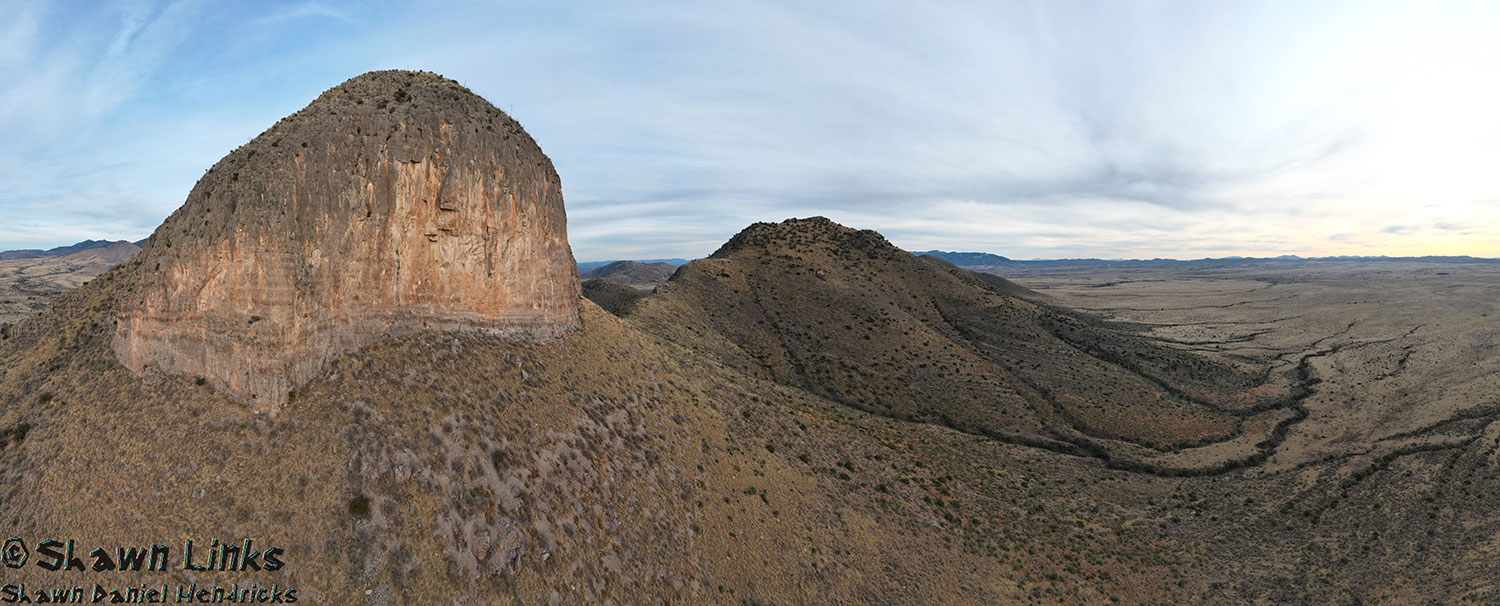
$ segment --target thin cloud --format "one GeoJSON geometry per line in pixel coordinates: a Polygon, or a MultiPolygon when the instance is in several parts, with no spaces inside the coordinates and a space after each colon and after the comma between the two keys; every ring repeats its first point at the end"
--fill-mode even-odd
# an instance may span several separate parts
{"type": "Polygon", "coordinates": [[[329,18],[346,22],[352,22],[351,18],[344,12],[321,2],[308,2],[282,8],[257,20],[260,25],[271,25],[300,19],[313,18],[329,18]]]}

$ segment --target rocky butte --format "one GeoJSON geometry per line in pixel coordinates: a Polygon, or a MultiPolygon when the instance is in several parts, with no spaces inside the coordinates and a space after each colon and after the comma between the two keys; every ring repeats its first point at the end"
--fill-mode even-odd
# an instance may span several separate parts
{"type": "Polygon", "coordinates": [[[185,203],[156,230],[138,257],[139,286],[121,304],[112,347],[121,364],[138,374],[155,371],[202,377],[225,393],[260,410],[275,411],[331,357],[391,334],[423,329],[476,330],[525,339],[548,339],[578,326],[579,279],[568,242],[560,180],[548,158],[516,121],[454,81],[426,72],[382,71],[358,76],[333,89],[219,161],[193,188],[185,203]]]}

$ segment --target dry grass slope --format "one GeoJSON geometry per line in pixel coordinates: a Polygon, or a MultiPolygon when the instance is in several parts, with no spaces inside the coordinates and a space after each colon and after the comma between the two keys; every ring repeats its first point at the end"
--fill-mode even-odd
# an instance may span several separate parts
{"type": "MultiPolygon", "coordinates": [[[[799,388],[857,408],[903,420],[929,422],[988,437],[1107,458],[1111,464],[1144,471],[1156,469],[1149,459],[1156,454],[1207,445],[1241,436],[1248,416],[1293,404],[1297,390],[1294,374],[1173,348],[1138,335],[1127,325],[1114,325],[1051,305],[1026,289],[996,277],[971,274],[936,258],[914,256],[890,245],[875,232],[853,230],[820,218],[750,226],[707,259],[686,265],[654,295],[632,304],[625,316],[642,329],[686,345],[745,372],[799,388]]],[[[1230,468],[1239,462],[1209,459],[1194,468],[1159,469],[1163,472],[1204,473],[1230,468]]],[[[1259,423],[1254,429],[1267,433],[1271,426],[1259,423]]]]}

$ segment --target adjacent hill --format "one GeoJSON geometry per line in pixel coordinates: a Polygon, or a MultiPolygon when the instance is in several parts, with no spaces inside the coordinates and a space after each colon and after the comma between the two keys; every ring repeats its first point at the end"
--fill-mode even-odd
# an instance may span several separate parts
{"type": "MultiPolygon", "coordinates": [[[[674,267],[680,266],[689,262],[689,260],[681,258],[659,258],[655,259],[635,259],[634,262],[639,263],[665,263],[674,267]]],[[[620,260],[607,260],[605,261],[591,261],[578,263],[578,269],[581,274],[585,274],[593,270],[618,261],[620,260]]]]}
{"type": "Polygon", "coordinates": [[[653,262],[649,263],[630,261],[617,261],[594,269],[581,276],[582,280],[601,279],[643,290],[653,289],[656,285],[670,277],[676,269],[676,265],[660,262],[653,262]]]}
{"type": "Polygon", "coordinates": [[[751,225],[706,259],[685,265],[653,295],[631,304],[625,315],[633,324],[759,377],[800,388],[858,409],[905,420],[934,423],[1001,440],[1105,457],[1114,465],[1171,473],[1200,473],[1252,462],[1264,454],[1236,452],[1237,459],[1209,456],[1191,468],[1155,468],[1153,454],[1234,439],[1247,432],[1267,438],[1273,426],[1255,415],[1292,404],[1296,391],[1294,378],[1174,349],[1086,316],[1048,305],[1004,279],[965,272],[944,261],[900,251],[875,232],[853,230],[821,218],[751,225]]]}

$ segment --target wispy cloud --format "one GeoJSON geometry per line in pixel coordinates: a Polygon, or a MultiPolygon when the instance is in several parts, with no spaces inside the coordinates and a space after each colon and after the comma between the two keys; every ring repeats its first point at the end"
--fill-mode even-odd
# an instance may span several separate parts
{"type": "Polygon", "coordinates": [[[347,22],[352,21],[350,17],[344,12],[321,2],[306,2],[282,7],[267,14],[256,21],[262,24],[271,25],[293,20],[309,18],[329,18],[347,22]]]}

